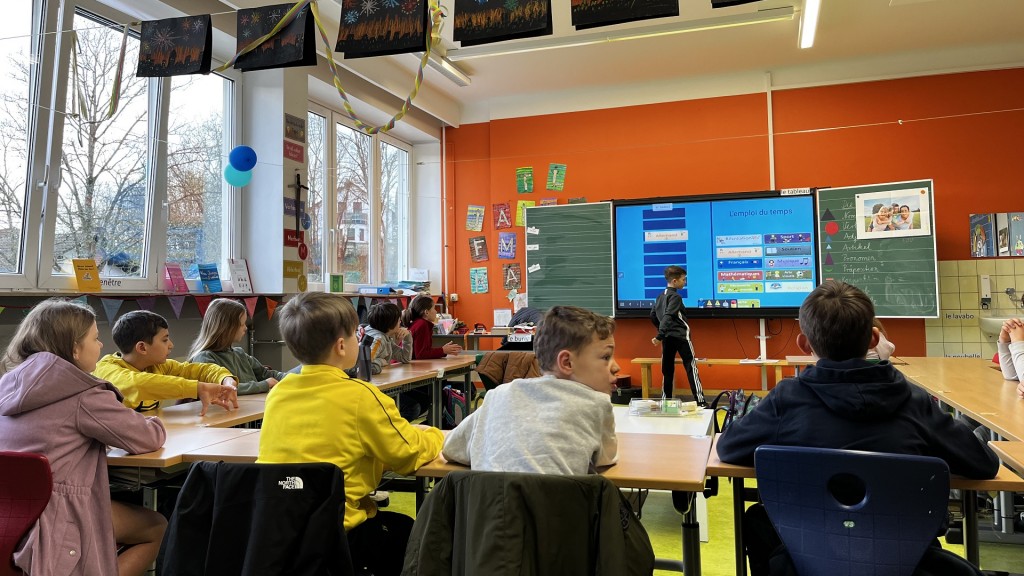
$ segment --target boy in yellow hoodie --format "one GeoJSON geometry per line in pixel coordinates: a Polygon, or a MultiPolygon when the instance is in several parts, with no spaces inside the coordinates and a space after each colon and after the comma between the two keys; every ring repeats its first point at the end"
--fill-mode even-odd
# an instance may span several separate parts
{"type": "Polygon", "coordinates": [[[162,316],[145,310],[136,310],[121,316],[114,325],[112,332],[113,339],[120,352],[103,356],[92,373],[97,377],[109,381],[123,393],[123,404],[140,412],[155,409],[161,399],[199,399],[202,403],[201,415],[205,415],[210,404],[215,404],[228,409],[237,408],[237,382],[229,371],[215,364],[180,362],[167,358],[174,346],[169,335],[168,324],[162,316]]]}
{"type": "Polygon", "coordinates": [[[357,331],[359,320],[355,310],[347,299],[339,295],[319,292],[309,292],[296,295],[279,312],[279,323],[282,336],[291,353],[302,363],[301,373],[289,374],[272,389],[267,398],[257,463],[333,462],[344,472],[346,499],[344,525],[357,572],[366,569],[378,576],[399,575],[413,521],[409,516],[391,512],[378,512],[370,496],[378,486],[385,467],[402,474],[409,474],[438,455],[443,443],[443,434],[436,428],[412,425],[400,415],[394,400],[378,390],[376,386],[347,376],[345,370],[355,366],[358,355],[357,331]]]}

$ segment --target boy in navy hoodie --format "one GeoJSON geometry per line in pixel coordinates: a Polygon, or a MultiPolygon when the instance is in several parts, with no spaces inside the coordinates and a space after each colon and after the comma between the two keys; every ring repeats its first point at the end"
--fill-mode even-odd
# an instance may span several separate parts
{"type": "MultiPolygon", "coordinates": [[[[860,289],[842,282],[826,280],[804,300],[799,313],[800,332],[796,343],[804,353],[814,356],[818,362],[795,377],[781,381],[751,412],[733,423],[721,436],[716,447],[723,462],[752,466],[756,447],[763,445],[783,445],[856,450],[939,457],[947,462],[951,473],[980,480],[995,477],[999,464],[997,457],[968,427],[941,410],[926,391],[909,383],[889,361],[874,363],[865,360],[866,352],[879,344],[879,330],[873,326],[874,308],[871,299],[860,289]]],[[[780,542],[760,505],[753,505],[744,516],[744,535],[753,576],[767,573],[768,557],[780,542]]]]}

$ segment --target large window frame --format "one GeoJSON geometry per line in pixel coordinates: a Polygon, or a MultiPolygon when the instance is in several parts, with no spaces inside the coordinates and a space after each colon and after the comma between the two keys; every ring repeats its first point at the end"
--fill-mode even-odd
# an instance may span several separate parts
{"type": "MultiPolygon", "coordinates": [[[[25,213],[22,225],[22,262],[20,272],[0,273],[0,289],[78,292],[75,276],[54,272],[55,234],[61,182],[61,151],[65,128],[64,118],[70,81],[68,72],[73,36],[65,31],[72,30],[76,10],[111,23],[137,20],[139,15],[128,15],[93,0],[62,3],[37,0],[33,3],[32,48],[34,57],[30,67],[29,108],[34,111],[28,122],[29,169],[26,179],[25,213]]],[[[150,292],[163,290],[162,266],[167,252],[167,149],[171,78],[153,78],[148,81],[146,163],[145,172],[147,197],[145,211],[146,240],[138,277],[117,277],[103,286],[105,292],[150,292]]],[[[240,190],[224,183],[221,205],[222,217],[220,266],[226,278],[226,259],[239,256],[241,241],[240,190]]],[[[232,70],[221,74],[229,82],[224,92],[223,136],[221,150],[224,157],[239,138],[242,74],[232,70]]],[[[126,60],[125,69],[131,70],[136,63],[126,60]]]]}
{"type": "MultiPolygon", "coordinates": [[[[338,214],[338,172],[335,168],[337,152],[336,124],[358,131],[354,123],[347,115],[311,101],[308,105],[308,111],[326,119],[324,154],[326,160],[323,219],[320,228],[323,278],[309,278],[309,290],[322,290],[329,274],[344,274],[336,256],[341,237],[346,234],[349,227],[338,214]]],[[[411,160],[413,152],[413,145],[386,134],[376,134],[371,137],[370,188],[368,192],[368,222],[366,236],[369,246],[368,278],[364,283],[380,283],[384,281],[384,252],[382,228],[382,206],[381,144],[385,143],[405,152],[411,160]]],[[[411,210],[411,195],[414,188],[412,167],[409,163],[405,166],[406,200],[405,214],[409,214],[411,210]]],[[[407,276],[411,237],[407,230],[398,252],[405,257],[404,271],[407,276]]]]}

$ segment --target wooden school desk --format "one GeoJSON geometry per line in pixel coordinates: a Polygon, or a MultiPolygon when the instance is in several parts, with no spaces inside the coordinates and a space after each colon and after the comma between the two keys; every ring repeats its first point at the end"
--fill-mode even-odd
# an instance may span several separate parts
{"type": "MultiPolygon", "coordinates": [[[[704,471],[711,446],[711,438],[707,436],[692,436],[680,434],[657,434],[624,432],[618,434],[618,462],[613,466],[603,468],[598,472],[620,487],[668,490],[681,493],[681,498],[673,497],[673,502],[682,516],[682,562],[657,560],[655,568],[682,571],[688,576],[697,576],[701,575],[699,529],[696,518],[695,493],[704,490],[704,471]]],[[[462,465],[448,462],[440,455],[436,459],[424,465],[415,474],[421,478],[440,478],[452,471],[468,469],[462,465]]]]}
{"type": "Polygon", "coordinates": [[[1024,476],[1024,442],[1010,441],[990,441],[989,444],[993,450],[1005,465],[1024,476]]]}
{"type": "Polygon", "coordinates": [[[938,399],[977,421],[1004,439],[1019,441],[1024,441],[1024,400],[1016,393],[1017,382],[1004,380],[997,365],[986,359],[923,357],[911,358],[901,357],[907,364],[898,368],[910,381],[925,389],[938,399]]]}
{"type": "Polygon", "coordinates": [[[266,394],[238,396],[239,409],[233,410],[225,410],[222,406],[210,405],[205,416],[200,416],[201,403],[197,401],[161,407],[154,411],[143,413],[148,416],[157,416],[168,427],[207,427],[228,428],[257,422],[262,420],[265,408],[266,394]]]}
{"type": "MultiPolygon", "coordinates": [[[[767,390],[767,374],[768,368],[774,368],[775,380],[777,384],[783,377],[783,368],[790,367],[797,369],[804,366],[813,365],[814,361],[808,357],[794,357],[794,360],[769,360],[765,361],[744,359],[714,359],[708,358],[696,359],[696,363],[700,366],[756,366],[760,368],[762,375],[762,390],[767,390]]],[[[631,363],[639,366],[641,374],[642,397],[648,398],[652,381],[653,365],[661,365],[661,357],[656,358],[634,358],[631,363]]],[[[675,361],[677,365],[682,365],[681,359],[677,357],[675,361]]],[[[688,380],[685,390],[689,390],[688,380]]]]}
{"type": "MultiPolygon", "coordinates": [[[[977,491],[1015,491],[1024,489],[1024,479],[1018,476],[1004,466],[1000,466],[997,476],[989,480],[974,480],[956,476],[950,476],[950,487],[961,491],[964,521],[963,531],[965,552],[968,560],[977,567],[980,559],[978,540],[977,503],[977,491]]],[[[707,475],[732,478],[734,503],[733,508],[736,572],[737,576],[746,576],[747,570],[742,533],[742,516],[745,509],[744,494],[744,479],[756,477],[755,468],[723,463],[717,454],[717,443],[720,436],[716,436],[710,452],[707,468],[707,475]]]]}

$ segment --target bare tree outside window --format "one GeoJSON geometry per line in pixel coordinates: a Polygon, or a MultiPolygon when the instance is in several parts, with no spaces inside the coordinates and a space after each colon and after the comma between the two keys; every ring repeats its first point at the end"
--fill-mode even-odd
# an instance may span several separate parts
{"type": "Polygon", "coordinates": [[[381,180],[381,206],[380,247],[377,253],[380,259],[381,281],[392,283],[406,279],[407,259],[408,214],[409,198],[409,152],[385,142],[380,142],[381,180]]]}
{"type": "MultiPolygon", "coordinates": [[[[343,125],[336,123],[336,177],[337,219],[336,229],[365,228],[369,225],[369,206],[372,171],[372,137],[343,125]],[[361,211],[355,211],[356,202],[360,203],[361,211]]],[[[365,283],[370,281],[370,247],[367,241],[359,241],[357,235],[345,234],[338,238],[336,259],[338,268],[344,274],[346,283],[365,283]]]]}
{"type": "Polygon", "coordinates": [[[323,228],[325,217],[324,211],[325,207],[324,198],[327,186],[326,145],[327,118],[308,111],[306,132],[308,159],[308,172],[307,211],[311,218],[311,225],[305,236],[305,240],[309,248],[309,254],[307,258],[307,281],[319,283],[327,281],[324,277],[323,228]]]}
{"type": "Polygon", "coordinates": [[[113,117],[107,118],[111,92],[114,87],[122,33],[112,28],[98,27],[96,21],[81,13],[76,13],[73,26],[78,32],[77,71],[68,69],[69,80],[61,159],[61,183],[58,196],[53,268],[56,273],[71,274],[70,258],[94,258],[100,265],[101,275],[138,277],[142,275],[149,228],[146,221],[147,204],[152,199],[147,187],[148,133],[148,79],[135,77],[133,63],[138,60],[139,40],[130,36],[121,81],[120,104],[113,117]],[[79,91],[73,79],[77,75],[79,91]]]}
{"type": "Polygon", "coordinates": [[[224,95],[231,90],[231,81],[214,74],[206,76],[185,76],[173,78],[170,99],[167,163],[167,261],[180,264],[187,278],[198,278],[198,263],[222,263],[223,211],[223,197],[225,186],[222,174],[224,159],[224,95]]]}
{"type": "Polygon", "coordinates": [[[0,273],[20,273],[22,269],[22,236],[27,182],[30,132],[29,125],[37,115],[37,109],[30,109],[29,65],[31,60],[32,0],[8,0],[3,7],[5,15],[0,27],[0,77],[4,80],[0,84],[0,129],[4,135],[0,140],[0,273]]]}

